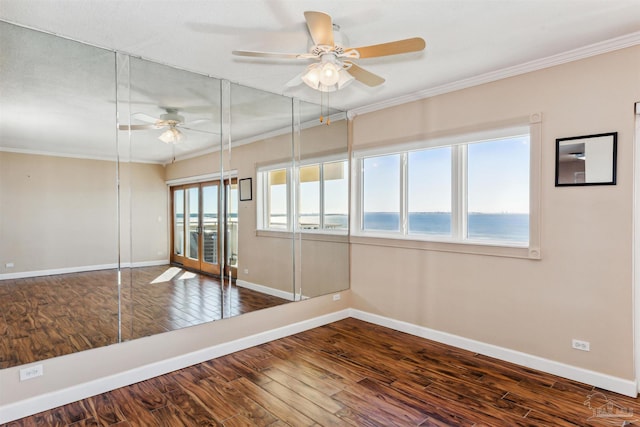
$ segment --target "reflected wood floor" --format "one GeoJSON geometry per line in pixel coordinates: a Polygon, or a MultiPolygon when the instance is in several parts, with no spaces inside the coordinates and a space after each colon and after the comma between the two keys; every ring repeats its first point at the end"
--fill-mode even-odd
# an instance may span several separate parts
{"type": "MultiPolygon", "coordinates": [[[[118,341],[118,290],[116,269],[0,281],[0,369],[115,343],[118,341]]],[[[220,281],[215,278],[166,265],[122,270],[122,339],[127,340],[178,329],[282,304],[287,300],[227,284],[223,293],[220,281]]]]}
{"type": "Polygon", "coordinates": [[[341,321],[235,353],[45,412],[8,424],[12,427],[43,426],[300,426],[592,426],[622,425],[623,421],[631,421],[630,425],[640,426],[640,403],[633,399],[560,378],[353,319],[341,321]]]}

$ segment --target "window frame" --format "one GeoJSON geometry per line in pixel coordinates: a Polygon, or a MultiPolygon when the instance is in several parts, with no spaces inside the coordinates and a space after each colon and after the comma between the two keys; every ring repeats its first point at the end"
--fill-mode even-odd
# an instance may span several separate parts
{"type": "Polygon", "coordinates": [[[349,207],[348,193],[350,189],[350,168],[349,157],[347,153],[341,153],[327,156],[310,158],[299,161],[294,164],[288,163],[281,163],[269,165],[263,165],[257,168],[256,173],[257,187],[256,222],[257,232],[298,232],[308,234],[326,234],[347,236],[349,231],[350,219],[348,219],[346,228],[342,229],[325,228],[324,164],[343,162],[347,164],[345,179],[347,179],[347,207],[349,207]],[[305,167],[319,165],[319,229],[309,229],[300,227],[299,220],[300,214],[299,210],[300,196],[300,169],[305,167]],[[269,221],[268,172],[285,168],[287,187],[287,224],[286,229],[269,227],[269,221]],[[291,207],[296,206],[295,213],[291,207]]]}
{"type": "Polygon", "coordinates": [[[256,169],[257,194],[256,197],[256,224],[257,230],[283,232],[291,232],[291,220],[292,214],[291,209],[292,205],[291,194],[291,165],[288,163],[277,163],[277,164],[262,166],[256,169]],[[269,173],[278,170],[285,170],[286,198],[286,228],[278,228],[270,227],[270,219],[269,221],[271,200],[269,189],[269,173]]]}
{"type": "Polygon", "coordinates": [[[426,135],[410,143],[394,144],[359,149],[352,152],[352,174],[351,235],[352,243],[455,252],[469,253],[535,259],[540,259],[540,184],[541,114],[537,113],[511,122],[489,125],[474,131],[466,130],[433,136],[426,135]],[[529,134],[529,243],[510,242],[502,240],[475,240],[467,238],[467,148],[469,144],[485,142],[517,136],[529,134]],[[408,152],[440,147],[451,146],[452,150],[451,157],[451,237],[408,233],[408,152]],[[401,205],[400,232],[392,231],[364,230],[363,190],[363,160],[368,157],[401,154],[401,205]]]}

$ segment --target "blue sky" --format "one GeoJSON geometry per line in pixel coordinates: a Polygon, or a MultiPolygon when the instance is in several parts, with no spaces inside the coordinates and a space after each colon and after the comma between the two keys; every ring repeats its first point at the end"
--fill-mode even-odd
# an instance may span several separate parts
{"type": "Polygon", "coordinates": [[[530,150],[529,137],[522,137],[469,145],[468,158],[468,212],[529,213],[529,154],[530,150]]]}
{"type": "MultiPolygon", "coordinates": [[[[529,213],[529,161],[530,145],[528,136],[476,143],[468,145],[468,211],[486,213],[529,213]]],[[[409,212],[451,212],[451,147],[439,147],[431,149],[408,152],[408,194],[409,212]]],[[[364,198],[363,207],[365,212],[400,212],[401,154],[384,155],[363,159],[364,175],[363,190],[364,198]]],[[[345,180],[325,180],[325,212],[346,214],[348,190],[346,183],[347,172],[345,167],[345,180]]],[[[319,182],[301,183],[300,200],[300,213],[305,214],[317,213],[319,209],[319,182]]],[[[272,213],[286,214],[286,196],[285,185],[272,186],[272,213]]]]}
{"type": "MultiPolygon", "coordinates": [[[[472,144],[468,145],[468,211],[487,213],[527,213],[529,209],[529,137],[515,138],[472,144]]],[[[427,150],[408,152],[408,194],[409,212],[451,212],[451,147],[440,147],[427,150]]],[[[400,212],[400,154],[364,158],[364,212],[400,212]]]]}

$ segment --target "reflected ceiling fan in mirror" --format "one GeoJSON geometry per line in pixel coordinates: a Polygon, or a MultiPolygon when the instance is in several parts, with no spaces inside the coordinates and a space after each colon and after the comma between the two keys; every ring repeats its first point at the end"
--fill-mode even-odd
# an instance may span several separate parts
{"type": "Polygon", "coordinates": [[[426,45],[424,39],[417,37],[374,45],[352,48],[342,46],[335,36],[334,30],[340,28],[332,23],[332,17],[325,13],[307,10],[304,14],[308,30],[313,44],[310,48],[308,53],[295,54],[234,50],[233,55],[252,57],[276,59],[299,59],[314,60],[303,73],[289,82],[286,86],[294,86],[303,82],[313,89],[323,92],[331,92],[342,89],[355,80],[371,87],[379,86],[384,83],[385,79],[358,66],[354,61],[359,59],[381,57],[424,50],[426,45]]]}
{"type": "Polygon", "coordinates": [[[166,143],[177,143],[185,140],[185,135],[178,128],[195,131],[206,132],[202,130],[192,128],[190,126],[201,123],[211,121],[207,119],[199,119],[187,123],[183,116],[179,115],[179,109],[172,107],[161,107],[167,112],[156,118],[143,113],[135,113],[130,117],[149,124],[118,125],[120,130],[129,130],[133,131],[137,130],[160,129],[167,129],[157,138],[166,143]]]}

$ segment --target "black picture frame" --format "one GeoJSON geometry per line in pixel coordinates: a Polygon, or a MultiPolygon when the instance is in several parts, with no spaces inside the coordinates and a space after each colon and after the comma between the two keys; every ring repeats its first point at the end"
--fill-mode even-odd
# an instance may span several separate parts
{"type": "Polygon", "coordinates": [[[239,201],[252,201],[252,178],[245,178],[239,180],[239,201]]]}
{"type": "Polygon", "coordinates": [[[604,133],[556,139],[555,176],[555,187],[580,186],[609,185],[616,185],[617,151],[617,132],[604,133]]]}

